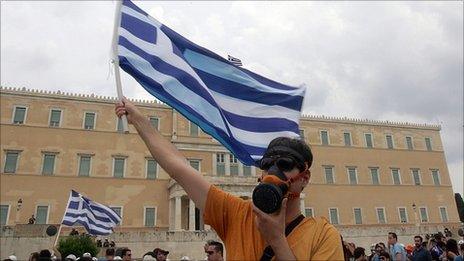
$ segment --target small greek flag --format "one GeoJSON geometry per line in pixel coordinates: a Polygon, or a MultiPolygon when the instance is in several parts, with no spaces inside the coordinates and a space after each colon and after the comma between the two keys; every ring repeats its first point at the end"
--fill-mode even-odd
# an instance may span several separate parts
{"type": "Polygon", "coordinates": [[[228,61],[230,61],[233,65],[238,66],[243,66],[243,65],[240,59],[234,57],[230,55],[228,55],[228,61]]]}
{"type": "Polygon", "coordinates": [[[299,119],[306,88],[297,88],[276,82],[256,74],[241,67],[236,66],[226,59],[188,40],[150,16],[130,1],[124,0],[121,5],[120,20],[117,38],[117,53],[120,67],[134,78],[151,94],[175,109],[217,140],[236,156],[240,161],[247,165],[257,165],[268,145],[275,138],[281,136],[299,138],[299,119]]]}
{"type": "Polygon", "coordinates": [[[112,233],[115,226],[121,221],[121,217],[113,210],[111,208],[99,203],[93,201],[83,196],[79,193],[73,190],[71,190],[67,208],[63,219],[62,224],[69,226],[77,224],[84,226],[88,233],[92,235],[107,235],[112,233]]]}

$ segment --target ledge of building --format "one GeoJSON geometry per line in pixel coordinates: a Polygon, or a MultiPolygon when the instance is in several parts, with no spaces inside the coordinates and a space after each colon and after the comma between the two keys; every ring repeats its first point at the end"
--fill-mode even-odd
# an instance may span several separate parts
{"type": "MultiPolygon", "coordinates": [[[[343,236],[347,238],[370,237],[386,236],[390,232],[395,232],[399,236],[422,235],[436,233],[440,231],[443,232],[444,228],[448,228],[456,238],[458,229],[463,227],[462,223],[454,222],[447,223],[423,223],[419,225],[413,224],[389,224],[381,225],[377,224],[357,225],[337,225],[336,227],[343,236]]],[[[184,242],[205,241],[211,239],[218,240],[217,234],[212,230],[186,231],[187,230],[169,231],[165,228],[131,227],[125,227],[121,228],[116,228],[114,233],[105,237],[116,242],[184,242]]],[[[45,238],[49,237],[45,231],[51,225],[36,225],[19,224],[15,226],[1,226],[0,238],[9,238],[13,237],[20,238],[45,238]]],[[[64,227],[61,232],[61,236],[65,236],[69,235],[70,227],[64,227]]],[[[81,233],[86,231],[81,227],[75,227],[81,233]]],[[[54,224],[57,229],[59,224],[54,224]]]]}
{"type": "MultiPolygon", "coordinates": [[[[31,89],[23,87],[18,88],[16,87],[12,87],[0,86],[0,90],[2,94],[33,96],[45,98],[57,98],[96,102],[101,102],[114,104],[118,99],[115,97],[90,94],[82,94],[58,91],[31,89]]],[[[380,125],[384,126],[409,128],[433,130],[441,131],[441,125],[413,123],[407,122],[402,122],[383,120],[362,119],[343,117],[336,117],[320,115],[301,114],[301,120],[306,121],[333,122],[363,125],[380,125]]],[[[129,99],[137,105],[147,107],[154,107],[152,106],[169,109],[172,108],[156,99],[151,100],[135,99],[129,99]]]]}

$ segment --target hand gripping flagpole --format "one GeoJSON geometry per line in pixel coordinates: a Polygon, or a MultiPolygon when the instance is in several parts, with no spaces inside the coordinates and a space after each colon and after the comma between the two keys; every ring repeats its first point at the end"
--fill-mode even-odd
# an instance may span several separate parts
{"type": "MultiPolygon", "coordinates": [[[[123,96],[121,84],[120,73],[118,53],[118,29],[120,25],[121,17],[122,0],[117,0],[116,4],[113,35],[112,44],[112,62],[114,67],[115,73],[116,86],[118,98],[122,102],[123,96]]],[[[121,117],[124,134],[129,132],[127,118],[125,114],[121,117]]]]}

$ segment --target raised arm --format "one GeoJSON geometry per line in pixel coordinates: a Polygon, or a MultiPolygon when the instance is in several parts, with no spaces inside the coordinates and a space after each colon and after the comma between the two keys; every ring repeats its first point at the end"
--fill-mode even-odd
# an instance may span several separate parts
{"type": "Polygon", "coordinates": [[[143,116],[137,108],[128,100],[124,97],[123,101],[118,103],[115,110],[117,116],[120,117],[125,114],[126,114],[129,123],[133,124],[140,136],[142,138],[153,157],[164,170],[185,190],[188,195],[195,203],[196,207],[203,211],[205,207],[207,195],[211,184],[196,170],[190,166],[185,158],[177,149],[173,144],[166,139],[156,130],[152,127],[147,117],[143,116]]]}

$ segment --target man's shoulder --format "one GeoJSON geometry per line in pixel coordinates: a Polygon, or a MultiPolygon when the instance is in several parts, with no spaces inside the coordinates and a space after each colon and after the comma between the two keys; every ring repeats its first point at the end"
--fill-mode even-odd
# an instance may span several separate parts
{"type": "Polygon", "coordinates": [[[317,216],[315,217],[305,217],[304,221],[302,222],[308,226],[317,226],[329,228],[335,228],[328,220],[326,217],[317,216]]]}
{"type": "Polygon", "coordinates": [[[301,224],[302,230],[308,230],[312,231],[313,234],[319,234],[324,237],[326,237],[330,235],[336,234],[336,236],[339,236],[339,233],[337,229],[324,217],[306,217],[301,224]]]}

